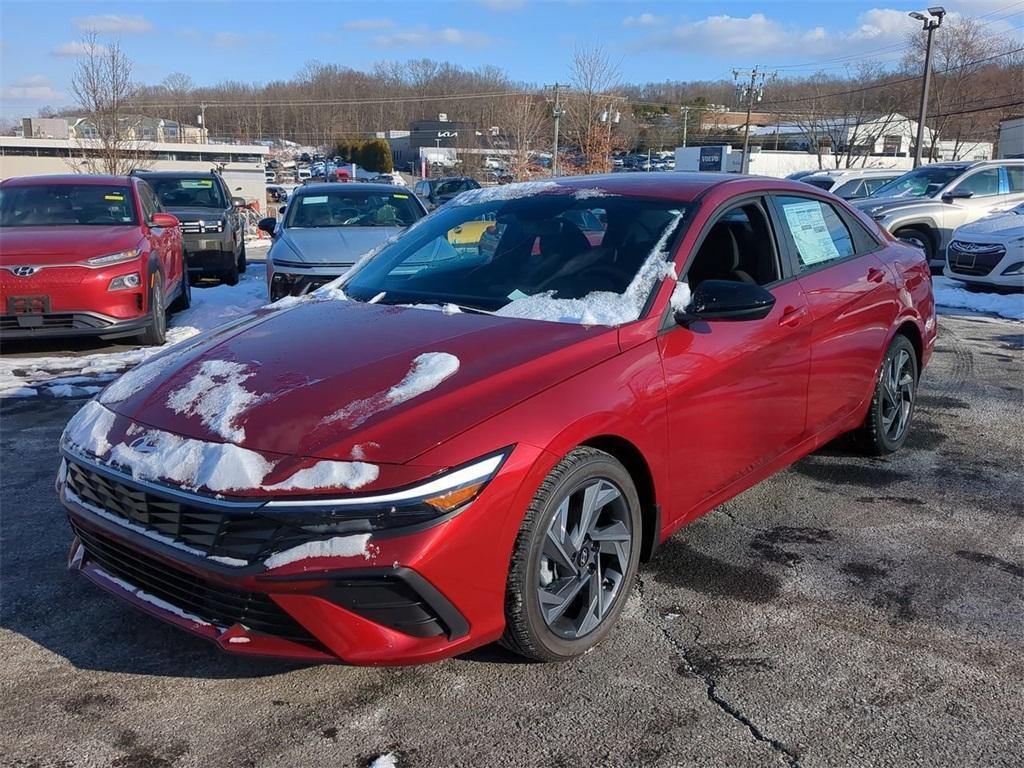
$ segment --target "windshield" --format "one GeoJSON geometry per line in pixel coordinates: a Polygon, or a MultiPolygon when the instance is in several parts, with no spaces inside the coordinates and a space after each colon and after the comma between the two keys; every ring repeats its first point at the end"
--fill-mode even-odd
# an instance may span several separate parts
{"type": "Polygon", "coordinates": [[[340,184],[333,188],[294,196],[289,203],[284,224],[285,228],[362,227],[408,227],[422,217],[422,211],[409,193],[360,190],[356,187],[340,184]]]}
{"type": "Polygon", "coordinates": [[[91,225],[103,226],[118,225],[130,226],[136,224],[135,206],[130,188],[124,185],[68,184],[40,184],[28,186],[13,186],[0,188],[0,227],[91,225]]]}
{"type": "Polygon", "coordinates": [[[479,202],[455,203],[435,213],[362,264],[342,287],[350,298],[396,304],[455,305],[456,309],[551,321],[615,325],[635,320],[642,314],[654,286],[666,275],[670,240],[687,208],[675,201],[599,196],[578,199],[572,194],[543,194],[479,202]]]}
{"type": "Polygon", "coordinates": [[[440,182],[436,186],[434,193],[437,197],[448,196],[453,196],[467,190],[477,188],[476,184],[470,180],[464,179],[455,179],[440,182]]]}
{"type": "Polygon", "coordinates": [[[217,209],[224,209],[226,205],[220,186],[212,178],[161,178],[151,177],[147,179],[154,190],[163,206],[168,208],[197,207],[217,209]]]}
{"type": "Polygon", "coordinates": [[[943,188],[963,173],[964,168],[956,167],[924,167],[906,173],[884,185],[873,193],[871,197],[933,197],[943,188]]]}

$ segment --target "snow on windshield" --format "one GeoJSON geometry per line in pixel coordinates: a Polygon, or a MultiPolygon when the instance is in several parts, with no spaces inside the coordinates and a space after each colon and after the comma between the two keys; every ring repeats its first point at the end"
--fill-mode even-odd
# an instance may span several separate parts
{"type": "Polygon", "coordinates": [[[168,406],[176,413],[199,416],[204,425],[219,436],[236,443],[244,441],[246,431],[235,423],[244,411],[266,398],[244,387],[244,383],[256,373],[255,367],[249,364],[220,360],[206,360],[201,365],[198,372],[192,375],[185,385],[172,392],[167,399],[168,406]]]}
{"type": "Polygon", "coordinates": [[[439,352],[427,352],[417,356],[403,379],[386,391],[351,403],[328,417],[325,422],[343,421],[353,428],[361,424],[377,413],[398,405],[435,388],[445,380],[456,373],[460,364],[459,358],[451,354],[439,352]]]}
{"type": "Polygon", "coordinates": [[[516,298],[493,313],[499,316],[590,325],[621,325],[638,319],[652,290],[659,280],[667,276],[676,277],[674,265],[668,261],[670,240],[682,218],[682,212],[675,212],[648,256],[624,292],[620,294],[606,291],[594,291],[579,299],[559,299],[554,297],[552,292],[516,298]]]}

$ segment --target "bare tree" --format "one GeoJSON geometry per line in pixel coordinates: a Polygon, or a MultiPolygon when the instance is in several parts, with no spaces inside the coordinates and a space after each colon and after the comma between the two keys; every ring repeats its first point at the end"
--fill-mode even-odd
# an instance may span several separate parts
{"type": "Polygon", "coordinates": [[[612,142],[612,122],[611,115],[621,103],[621,98],[614,94],[620,79],[620,68],[600,45],[592,48],[578,48],[574,51],[570,71],[571,90],[566,100],[566,118],[569,139],[578,145],[587,172],[608,171],[610,150],[612,142]]]}
{"type": "Polygon", "coordinates": [[[508,141],[510,153],[508,171],[518,181],[528,179],[532,154],[547,137],[546,129],[549,121],[549,111],[543,97],[528,95],[506,96],[500,100],[498,122],[501,132],[508,141]]]}
{"type": "Polygon", "coordinates": [[[141,143],[137,137],[138,117],[130,113],[130,102],[136,97],[137,87],[132,81],[132,62],[116,43],[101,45],[96,32],[87,32],[83,39],[84,54],[79,60],[71,81],[71,90],[82,111],[83,120],[93,130],[95,145],[90,141],[80,140],[82,155],[76,167],[83,172],[125,175],[133,168],[145,166],[141,143]]]}
{"type": "Polygon", "coordinates": [[[178,139],[180,143],[185,140],[183,124],[190,124],[193,120],[190,107],[190,95],[195,89],[195,84],[191,77],[183,73],[173,73],[165,78],[161,84],[172,104],[170,117],[178,124],[178,139]]]}

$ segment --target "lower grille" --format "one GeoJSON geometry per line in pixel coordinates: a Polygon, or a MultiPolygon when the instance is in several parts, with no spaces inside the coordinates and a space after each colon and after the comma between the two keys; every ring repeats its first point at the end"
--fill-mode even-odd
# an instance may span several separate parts
{"type": "Polygon", "coordinates": [[[958,241],[953,241],[948,248],[948,256],[947,261],[951,271],[961,274],[976,276],[984,276],[989,274],[1006,255],[1006,249],[1000,244],[966,244],[962,247],[958,241]]]}
{"type": "Polygon", "coordinates": [[[110,325],[109,322],[90,315],[70,313],[50,313],[41,315],[0,315],[0,331],[48,329],[56,328],[63,329],[77,329],[82,330],[101,329],[110,325]],[[18,320],[22,317],[26,320],[18,320]],[[31,322],[25,322],[30,318],[31,322]]]}
{"type": "Polygon", "coordinates": [[[305,644],[318,645],[316,639],[265,594],[234,591],[206,581],[118,543],[114,540],[88,530],[72,521],[71,526],[83,545],[89,559],[105,571],[152,595],[168,602],[210,623],[223,627],[239,623],[254,631],[305,644]]]}

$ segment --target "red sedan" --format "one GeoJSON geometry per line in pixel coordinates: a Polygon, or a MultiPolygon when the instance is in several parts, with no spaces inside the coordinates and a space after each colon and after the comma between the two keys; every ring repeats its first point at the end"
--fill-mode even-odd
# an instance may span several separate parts
{"type": "Polygon", "coordinates": [[[144,344],[164,344],[168,308],[183,309],[190,304],[190,292],[178,219],[162,210],[160,203],[145,181],[132,177],[71,175],[5,179],[0,187],[0,339],[87,335],[105,339],[139,335],[144,344]]]}
{"type": "Polygon", "coordinates": [[[841,434],[854,431],[865,450],[880,454],[898,450],[908,435],[919,376],[936,342],[936,322],[928,266],[919,250],[902,244],[837,198],[800,183],[729,175],[672,173],[584,177],[470,191],[423,220],[334,283],[304,297],[291,297],[203,338],[152,359],[112,384],[72,420],[63,437],[59,491],[75,533],[69,566],[139,608],[235,652],[373,664],[428,662],[500,640],[524,656],[555,661],[584,653],[610,632],[639,567],[673,531],[841,434]],[[493,221],[492,243],[479,251],[452,248],[448,232],[473,221],[493,221]],[[578,225],[581,210],[603,230],[589,237],[578,225]]]}

